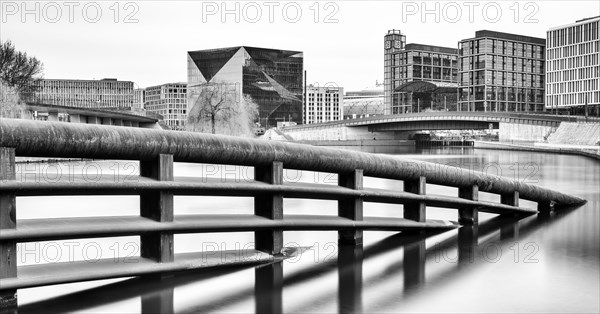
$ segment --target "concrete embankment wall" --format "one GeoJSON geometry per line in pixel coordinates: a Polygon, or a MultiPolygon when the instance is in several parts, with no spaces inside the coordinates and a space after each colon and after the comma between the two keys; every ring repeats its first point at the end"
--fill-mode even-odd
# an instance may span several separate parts
{"type": "Polygon", "coordinates": [[[337,125],[332,126],[326,126],[306,128],[288,128],[281,130],[287,135],[291,136],[296,141],[349,141],[372,140],[394,140],[396,135],[392,132],[369,132],[367,127],[349,127],[337,125]]]}
{"type": "Polygon", "coordinates": [[[543,152],[548,153],[555,153],[577,155],[589,157],[600,161],[600,150],[590,147],[577,147],[566,145],[558,145],[538,143],[527,145],[496,142],[474,141],[474,148],[483,149],[505,150],[518,151],[543,152]]]}
{"type": "Polygon", "coordinates": [[[371,140],[348,140],[332,141],[328,140],[308,141],[299,141],[299,143],[307,144],[315,146],[414,146],[416,141],[410,140],[371,140]]]}
{"type": "Polygon", "coordinates": [[[600,142],[600,123],[590,123],[568,122],[562,122],[555,132],[548,137],[548,143],[553,144],[583,145],[598,145],[600,142]]]}
{"type": "Polygon", "coordinates": [[[521,124],[515,123],[499,123],[499,139],[501,142],[514,141],[537,142],[543,142],[547,139],[550,134],[556,130],[556,127],[536,125],[521,124]]]}

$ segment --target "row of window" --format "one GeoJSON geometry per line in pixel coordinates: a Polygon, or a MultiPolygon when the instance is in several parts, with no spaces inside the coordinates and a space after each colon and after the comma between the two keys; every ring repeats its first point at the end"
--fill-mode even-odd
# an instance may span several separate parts
{"type": "Polygon", "coordinates": [[[504,101],[530,102],[531,103],[542,103],[544,99],[544,91],[540,89],[534,89],[494,86],[474,86],[476,87],[460,88],[459,91],[459,100],[464,101],[489,100],[504,101]]]}
{"type": "Polygon", "coordinates": [[[488,71],[467,72],[460,75],[459,86],[478,85],[489,85],[520,86],[527,87],[544,88],[544,75],[529,74],[523,73],[518,73],[499,71],[488,71]]]}
{"type": "Polygon", "coordinates": [[[596,40],[595,42],[590,42],[570,45],[570,46],[551,48],[547,49],[547,60],[551,60],[569,57],[582,55],[589,54],[597,54],[600,50],[600,40],[596,40]]]}
{"type": "Polygon", "coordinates": [[[492,54],[507,55],[519,57],[525,57],[539,59],[543,59],[545,58],[544,54],[545,46],[536,44],[516,42],[497,39],[486,38],[484,39],[476,39],[465,41],[459,43],[459,56],[483,54],[492,54]]]}
{"type": "Polygon", "coordinates": [[[410,52],[402,52],[391,55],[388,64],[393,66],[409,64],[418,64],[438,66],[449,67],[455,67],[456,65],[457,55],[450,55],[420,52],[408,51],[410,52]]]}
{"type": "Polygon", "coordinates": [[[600,65],[595,67],[589,67],[577,69],[566,70],[551,72],[546,74],[546,83],[553,83],[558,82],[578,80],[582,80],[594,78],[600,78],[600,65]]]}
{"type": "Polygon", "coordinates": [[[599,61],[598,54],[591,54],[582,56],[565,58],[563,59],[553,60],[548,62],[548,71],[552,71],[559,70],[592,66],[598,65],[599,61]]]}
{"type": "Polygon", "coordinates": [[[460,67],[461,71],[465,71],[481,69],[488,69],[507,70],[534,73],[544,73],[544,60],[528,59],[513,57],[485,55],[477,55],[479,56],[464,57],[460,59],[460,67]]]}
{"type": "Polygon", "coordinates": [[[594,22],[584,23],[570,27],[549,31],[547,35],[547,46],[551,48],[559,46],[563,46],[586,41],[591,41],[599,39],[599,20],[594,22]]]}
{"type": "Polygon", "coordinates": [[[600,79],[591,79],[587,80],[575,81],[570,82],[566,82],[547,84],[547,90],[548,94],[556,94],[569,93],[591,91],[600,90],[600,79]]]}
{"type": "Polygon", "coordinates": [[[585,105],[586,103],[591,104],[600,104],[600,91],[595,91],[593,92],[583,92],[567,94],[557,95],[551,95],[547,96],[546,101],[546,107],[550,108],[554,107],[578,105],[585,105]]]}

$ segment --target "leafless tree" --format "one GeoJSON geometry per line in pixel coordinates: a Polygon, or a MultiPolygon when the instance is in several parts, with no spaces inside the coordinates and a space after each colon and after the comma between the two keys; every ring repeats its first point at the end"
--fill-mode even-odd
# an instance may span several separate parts
{"type": "Polygon", "coordinates": [[[254,122],[258,113],[258,108],[255,102],[248,96],[240,97],[235,85],[222,83],[214,83],[188,87],[188,102],[192,104],[191,109],[188,113],[188,118],[186,126],[188,130],[192,131],[219,134],[246,136],[253,134],[254,126],[254,122]]]}
{"type": "Polygon", "coordinates": [[[6,41],[0,44],[0,79],[7,87],[12,88],[21,96],[26,95],[35,91],[35,82],[40,79],[43,69],[43,65],[37,58],[28,56],[26,52],[17,51],[11,41],[6,41]]]}

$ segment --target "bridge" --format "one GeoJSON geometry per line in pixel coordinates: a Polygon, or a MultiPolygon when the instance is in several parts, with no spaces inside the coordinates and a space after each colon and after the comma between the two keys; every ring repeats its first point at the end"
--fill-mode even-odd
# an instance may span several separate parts
{"type": "Polygon", "coordinates": [[[472,130],[499,129],[501,137],[511,140],[517,140],[521,138],[512,138],[526,133],[533,140],[541,140],[559,126],[561,122],[591,122],[600,123],[600,118],[594,117],[589,117],[557,115],[498,112],[422,112],[409,114],[376,116],[357,119],[342,120],[316,124],[308,124],[284,127],[283,131],[297,140],[344,140],[381,139],[407,139],[407,135],[411,132],[426,130],[472,130]]]}
{"type": "Polygon", "coordinates": [[[129,127],[6,119],[0,119],[0,299],[2,305],[16,305],[16,289],[102,279],[169,273],[221,266],[263,264],[286,258],[290,249],[283,247],[284,230],[337,230],[340,244],[362,245],[363,230],[397,231],[407,236],[431,232],[438,232],[478,224],[478,212],[485,212],[516,218],[537,213],[580,206],[585,200],[559,192],[492,175],[459,168],[383,155],[379,155],[302,145],[187,132],[177,132],[129,127]],[[110,237],[140,235],[141,255],[138,263],[128,263],[124,260],[104,259],[91,263],[84,261],[17,266],[16,245],[20,243],[55,240],[110,237]],[[16,197],[45,195],[139,195],[140,205],[139,216],[90,217],[17,220],[16,197]],[[139,174],[128,180],[102,177],[97,180],[68,176],[49,181],[36,181],[17,179],[16,156],[59,158],[80,158],[139,161],[139,174]],[[233,251],[174,254],[174,234],[207,232],[254,232],[255,248],[233,251]],[[208,215],[200,212],[192,215],[174,215],[173,195],[254,197],[254,215],[208,215]],[[249,181],[225,181],[199,177],[173,177],[173,162],[234,165],[254,167],[254,178],[249,181]],[[284,215],[283,198],[324,199],[338,201],[338,216],[310,215],[284,215]],[[324,172],[338,175],[338,185],[283,182],[283,169],[324,172]],[[404,217],[371,217],[363,215],[363,202],[397,204],[404,217]],[[362,185],[364,176],[403,181],[403,191],[367,188],[362,185]],[[457,209],[457,222],[427,219],[427,207],[457,209]],[[427,194],[427,183],[457,188],[457,197],[427,194]],[[500,195],[500,202],[481,201],[478,196],[480,191],[500,195]],[[538,203],[536,208],[519,206],[520,199],[538,203]]]}

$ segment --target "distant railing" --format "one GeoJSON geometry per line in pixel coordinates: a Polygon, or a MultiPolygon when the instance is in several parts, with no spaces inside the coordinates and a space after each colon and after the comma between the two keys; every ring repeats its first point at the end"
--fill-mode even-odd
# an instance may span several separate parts
{"type": "Polygon", "coordinates": [[[241,263],[256,263],[268,261],[260,252],[282,256],[284,230],[338,230],[340,243],[362,244],[362,230],[419,231],[435,229],[442,230],[458,227],[455,223],[426,219],[426,206],[458,209],[458,221],[462,224],[478,223],[478,211],[507,215],[525,215],[565,206],[577,206],[586,202],[580,198],[532,185],[454,167],[442,167],[438,164],[403,159],[396,156],[380,155],[310,146],[205,134],[83,124],[0,119],[0,159],[1,163],[0,210],[0,296],[14,296],[15,289],[52,284],[169,272],[241,263]],[[16,244],[22,242],[121,236],[140,235],[141,255],[139,263],[127,264],[108,259],[93,263],[77,262],[16,266],[16,244]],[[16,220],[16,197],[45,195],[140,195],[140,215],[135,217],[95,217],[16,220]],[[71,177],[52,182],[16,181],[15,156],[133,160],[139,161],[140,175],[132,180],[102,180],[92,182],[71,177]],[[174,254],[174,233],[235,232],[250,231],[255,233],[255,249],[242,252],[227,252],[228,259],[197,254],[174,254]],[[173,195],[245,196],[254,198],[254,215],[174,215],[173,195]],[[224,164],[254,167],[254,179],[248,182],[212,181],[205,178],[173,177],[173,162],[224,164]],[[301,198],[337,200],[339,216],[283,215],[283,198],[301,198]],[[338,175],[338,185],[283,182],[283,169],[292,169],[333,173],[338,175]],[[403,204],[404,218],[363,217],[363,202],[403,204]],[[405,181],[403,191],[363,188],[363,176],[405,181]],[[426,183],[459,188],[457,197],[426,194],[426,183]],[[500,194],[500,203],[478,200],[479,191],[500,194]],[[538,202],[538,209],[519,207],[519,199],[538,202]]]}

